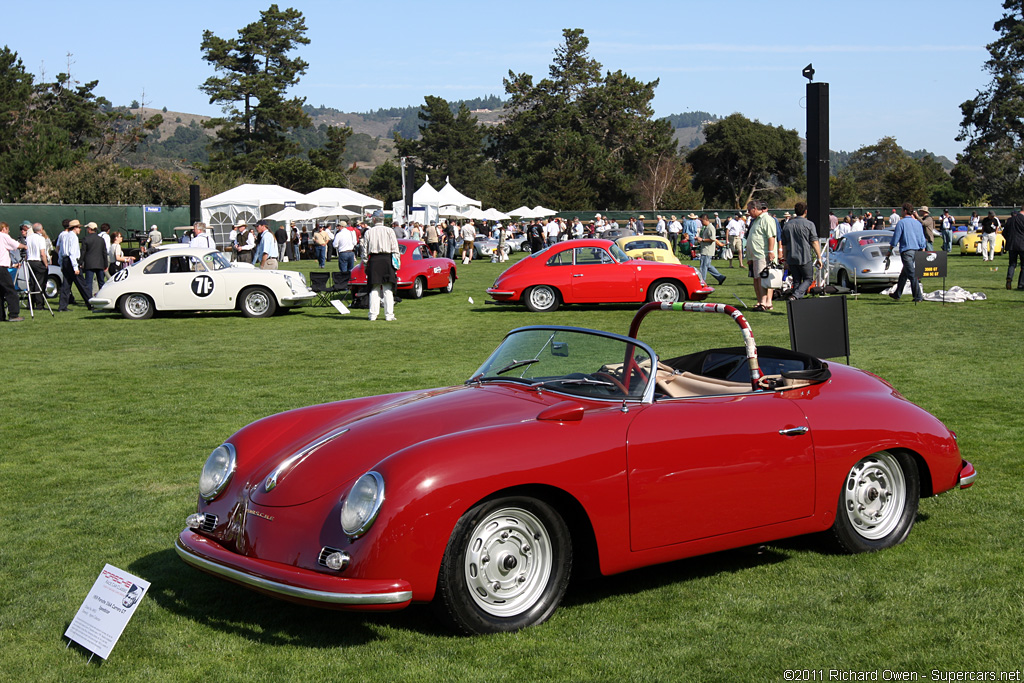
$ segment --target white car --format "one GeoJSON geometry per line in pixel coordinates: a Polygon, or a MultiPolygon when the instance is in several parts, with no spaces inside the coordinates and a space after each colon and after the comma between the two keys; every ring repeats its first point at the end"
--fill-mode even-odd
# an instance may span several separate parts
{"type": "Polygon", "coordinates": [[[187,310],[226,310],[239,309],[245,317],[265,317],[273,315],[277,308],[298,306],[309,302],[316,296],[300,273],[288,271],[264,270],[233,264],[214,248],[178,248],[162,250],[114,274],[89,302],[97,310],[117,310],[128,319],[147,319],[156,311],[187,310]]]}

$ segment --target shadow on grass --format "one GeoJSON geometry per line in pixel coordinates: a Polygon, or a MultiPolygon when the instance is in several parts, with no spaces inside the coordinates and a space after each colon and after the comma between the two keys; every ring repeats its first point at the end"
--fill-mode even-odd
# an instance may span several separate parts
{"type": "Polygon", "coordinates": [[[586,578],[574,582],[562,604],[573,605],[594,602],[613,596],[635,594],[677,583],[700,579],[727,573],[735,573],[758,567],[780,563],[790,558],[786,554],[778,552],[765,545],[738,548],[633,570],[621,575],[586,578]]]}
{"type": "Polygon", "coordinates": [[[145,578],[152,583],[148,597],[169,612],[214,629],[265,645],[294,645],[311,648],[337,648],[361,645],[384,638],[378,627],[383,626],[430,635],[449,635],[423,606],[415,605],[399,612],[379,613],[352,612],[318,608],[296,604],[270,597],[203,573],[183,563],[172,548],[139,558],[128,567],[129,571],[145,578]]]}

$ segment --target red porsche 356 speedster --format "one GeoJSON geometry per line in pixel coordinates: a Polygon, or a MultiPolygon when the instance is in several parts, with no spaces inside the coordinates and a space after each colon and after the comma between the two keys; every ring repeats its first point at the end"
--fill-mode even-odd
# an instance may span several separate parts
{"type": "Polygon", "coordinates": [[[605,575],[692,556],[814,532],[846,552],[876,551],[903,542],[914,524],[919,498],[972,485],[976,471],[960,454],[954,433],[873,374],[778,347],[757,347],[744,317],[730,305],[650,302],[640,309],[627,336],[581,328],[547,325],[514,329],[464,385],[351,400],[308,407],[265,418],[238,431],[210,454],[200,476],[198,507],[175,543],[181,559],[199,569],[280,598],[341,609],[388,610],[431,601],[440,617],[461,632],[507,632],[543,622],[559,605],[573,569],[596,569],[605,575]],[[638,337],[640,321],[653,310],[727,313],[740,325],[744,345],[664,358],[638,337]],[[871,413],[871,427],[856,417],[871,413]]]}

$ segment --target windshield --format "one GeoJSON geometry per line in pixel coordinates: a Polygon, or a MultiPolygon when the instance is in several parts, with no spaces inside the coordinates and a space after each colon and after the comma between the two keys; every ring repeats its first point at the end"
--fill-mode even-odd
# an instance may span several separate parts
{"type": "Polygon", "coordinates": [[[651,368],[652,351],[643,344],[624,337],[574,328],[547,327],[541,328],[530,327],[512,331],[473,376],[472,381],[511,381],[569,394],[592,398],[643,399],[650,374],[640,368],[651,368]]]}
{"type": "Polygon", "coordinates": [[[202,257],[208,269],[215,271],[232,267],[232,265],[220,252],[210,252],[202,257]]]}

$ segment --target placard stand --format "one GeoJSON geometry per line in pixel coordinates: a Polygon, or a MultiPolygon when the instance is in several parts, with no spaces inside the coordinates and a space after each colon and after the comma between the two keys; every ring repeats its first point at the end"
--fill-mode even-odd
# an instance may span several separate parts
{"type": "Polygon", "coordinates": [[[850,351],[847,300],[845,295],[789,300],[787,307],[791,348],[795,351],[806,353],[819,358],[833,358],[845,355],[847,364],[850,363],[850,351]]]}
{"type": "Polygon", "coordinates": [[[150,583],[111,565],[106,564],[64,634],[68,640],[67,649],[72,641],[90,651],[89,663],[96,654],[106,660],[133,615],[141,599],[149,589],[150,583]]]}

